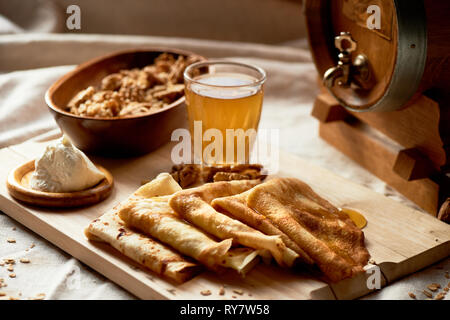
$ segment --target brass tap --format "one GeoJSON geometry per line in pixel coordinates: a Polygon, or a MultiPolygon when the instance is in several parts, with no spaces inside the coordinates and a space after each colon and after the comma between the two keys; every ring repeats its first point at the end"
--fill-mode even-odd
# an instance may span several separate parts
{"type": "Polygon", "coordinates": [[[338,64],[335,66],[330,68],[324,73],[323,80],[324,85],[328,88],[331,88],[337,84],[339,87],[348,88],[353,83],[361,87],[366,88],[369,86],[370,72],[368,60],[366,56],[362,54],[357,55],[355,59],[352,62],[352,53],[357,49],[357,43],[351,36],[350,32],[341,32],[340,35],[335,37],[335,46],[340,52],[338,56],[338,64]]]}

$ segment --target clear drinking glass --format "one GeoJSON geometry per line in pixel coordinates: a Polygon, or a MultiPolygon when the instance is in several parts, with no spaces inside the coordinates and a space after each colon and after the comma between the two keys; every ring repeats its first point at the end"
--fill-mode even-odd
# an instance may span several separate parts
{"type": "Polygon", "coordinates": [[[264,89],[264,83],[266,79],[266,72],[259,67],[242,63],[225,61],[207,61],[193,64],[187,67],[184,73],[186,101],[194,156],[200,164],[224,164],[249,163],[250,153],[256,138],[256,132],[259,124],[263,101],[264,89]]]}

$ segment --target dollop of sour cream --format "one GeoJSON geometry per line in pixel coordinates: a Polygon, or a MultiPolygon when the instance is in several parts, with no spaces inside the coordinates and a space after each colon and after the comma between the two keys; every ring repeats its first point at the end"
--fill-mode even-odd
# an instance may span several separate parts
{"type": "Polygon", "coordinates": [[[105,175],[99,170],[96,167],[83,152],[76,148],[65,135],[61,139],[48,145],[41,157],[35,160],[35,169],[30,180],[30,187],[36,190],[48,192],[73,192],[83,190],[91,187],[95,185],[105,178],[105,175]]]}

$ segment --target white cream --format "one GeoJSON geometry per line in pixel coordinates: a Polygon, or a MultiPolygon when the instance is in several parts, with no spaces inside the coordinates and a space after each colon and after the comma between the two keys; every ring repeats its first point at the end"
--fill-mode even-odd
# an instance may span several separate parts
{"type": "Polygon", "coordinates": [[[105,175],[99,170],[95,166],[84,153],[74,146],[65,135],[61,139],[47,146],[45,151],[41,157],[35,161],[35,170],[32,175],[30,182],[30,187],[36,190],[48,192],[71,192],[83,190],[91,187],[95,185],[105,178],[105,175]]]}

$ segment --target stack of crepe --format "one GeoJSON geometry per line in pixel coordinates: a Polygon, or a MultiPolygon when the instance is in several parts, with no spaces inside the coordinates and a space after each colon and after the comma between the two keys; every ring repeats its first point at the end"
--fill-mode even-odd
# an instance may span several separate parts
{"type": "Polygon", "coordinates": [[[216,199],[212,200],[212,206],[218,210],[255,228],[267,234],[276,234],[280,236],[286,245],[297,253],[303,262],[309,265],[317,265],[327,279],[334,282],[351,277],[364,271],[364,267],[368,262],[370,256],[364,244],[364,234],[347,215],[319,196],[306,184],[295,178],[274,178],[245,192],[234,196],[216,199]]]}
{"type": "MultiPolygon", "coordinates": [[[[158,274],[179,282],[185,282],[200,272],[203,266],[219,272],[227,268],[233,269],[243,276],[257,264],[259,252],[250,248],[232,247],[233,242],[232,238],[220,240],[182,219],[169,205],[168,201],[171,195],[182,190],[169,173],[162,173],[158,177],[141,187],[124,202],[109,212],[94,220],[85,230],[85,234],[89,240],[95,241],[106,242],[130,258],[158,274]]],[[[248,182],[242,185],[240,191],[246,190],[257,184],[248,182]]]]}
{"type": "Polygon", "coordinates": [[[308,186],[297,179],[279,178],[262,183],[258,180],[243,180],[209,183],[196,188],[182,190],[171,176],[164,173],[139,189],[122,205],[92,222],[85,232],[89,239],[106,242],[126,255],[157,273],[183,283],[197,274],[201,266],[219,272],[229,267],[244,275],[256,265],[261,257],[267,262],[273,258],[281,267],[291,267],[299,262],[312,266],[316,264],[327,278],[335,282],[361,272],[370,257],[364,245],[364,236],[348,217],[319,196],[308,186]]]}

